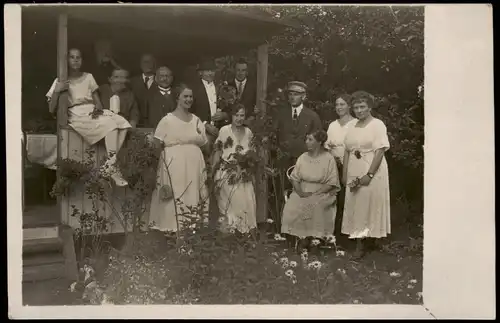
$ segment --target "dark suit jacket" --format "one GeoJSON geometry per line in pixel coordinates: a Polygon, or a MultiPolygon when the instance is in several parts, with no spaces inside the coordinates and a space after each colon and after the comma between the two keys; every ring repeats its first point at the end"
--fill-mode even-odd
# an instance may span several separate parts
{"type": "MultiPolygon", "coordinates": [[[[201,79],[192,82],[191,87],[192,87],[194,100],[192,105],[191,112],[200,118],[201,121],[211,122],[211,114],[210,105],[208,100],[208,96],[204,85],[201,79]]],[[[215,122],[215,126],[220,129],[223,126],[228,124],[230,120],[224,120],[216,123],[215,122]]],[[[229,114],[229,107],[225,107],[217,106],[221,109],[229,114]]],[[[216,84],[216,92],[218,88],[216,84]]]]}
{"type": "Polygon", "coordinates": [[[170,112],[174,112],[176,105],[174,98],[168,94],[163,95],[158,88],[157,84],[153,84],[150,89],[146,105],[147,116],[143,119],[145,120],[144,125],[147,128],[156,128],[156,127],[161,119],[170,112]]]}
{"type": "Polygon", "coordinates": [[[205,121],[210,122],[211,120],[211,113],[210,106],[207,93],[203,83],[201,79],[197,79],[196,81],[193,81],[191,85],[193,93],[193,103],[191,108],[191,112],[200,118],[201,121],[205,121]]]}
{"type": "MultiPolygon", "coordinates": [[[[246,114],[246,118],[250,117],[254,115],[254,108],[256,104],[256,97],[257,87],[256,80],[252,78],[247,78],[247,81],[243,90],[243,92],[239,101],[241,103],[245,106],[246,114]]],[[[238,89],[234,78],[233,80],[228,81],[228,85],[232,86],[238,89]]]]}
{"type": "Polygon", "coordinates": [[[141,74],[136,76],[135,76],[130,79],[130,87],[136,98],[138,103],[139,109],[141,113],[141,120],[139,120],[139,125],[144,127],[147,120],[148,113],[147,109],[147,105],[148,97],[152,89],[156,87],[156,83],[154,81],[149,89],[145,85],[141,74]]]}
{"type": "Polygon", "coordinates": [[[293,113],[290,105],[284,105],[286,106],[277,107],[272,114],[274,127],[277,135],[277,139],[279,147],[293,158],[297,158],[306,151],[305,139],[308,134],[314,131],[322,129],[322,124],[316,112],[304,105],[304,106],[295,125],[292,117],[293,113]]]}
{"type": "MultiPolygon", "coordinates": [[[[134,95],[130,90],[127,89],[118,93],[120,100],[120,110],[119,114],[129,121],[129,122],[134,121],[137,123],[140,118],[140,113],[136,99],[134,95]]],[[[113,94],[110,85],[106,84],[99,87],[99,95],[104,109],[110,109],[110,99],[113,94]]]]}

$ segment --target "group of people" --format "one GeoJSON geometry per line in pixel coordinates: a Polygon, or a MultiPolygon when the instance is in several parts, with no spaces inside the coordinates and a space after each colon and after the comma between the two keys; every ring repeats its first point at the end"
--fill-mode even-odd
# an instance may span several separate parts
{"type": "MultiPolygon", "coordinates": [[[[226,84],[234,98],[221,103],[219,90],[214,83],[216,65],[212,62],[203,62],[198,69],[199,79],[188,84],[180,82],[173,87],[174,75],[166,65],[157,67],[153,56],[148,54],[141,56],[141,74],[130,78],[128,71],[117,65],[109,55],[102,58],[103,66],[108,66],[109,78],[96,81],[92,73],[81,72],[82,58],[80,49],[70,49],[68,55],[68,81],[62,82],[56,79],[47,94],[50,112],[56,110],[63,93],[67,92],[69,125],[91,145],[103,139],[109,156],[102,168],[103,176],[108,176],[119,186],[129,185],[116,166],[116,154],[124,143],[128,130],[137,127],[154,128],[154,143],[162,151],[158,166],[158,184],[152,195],[149,221],[153,229],[167,233],[177,231],[182,225],[185,207],[208,207],[215,204],[220,221],[227,227],[245,234],[257,228],[256,201],[253,180],[246,172],[242,157],[253,150],[253,133],[248,125],[254,118],[256,111],[256,84],[248,75],[248,63],[242,58],[235,63],[235,77],[226,84]],[[207,186],[208,182],[217,183],[214,195],[207,186]]],[[[281,220],[281,231],[292,242],[298,239],[309,242],[311,238],[331,240],[338,231],[335,224],[341,219],[341,232],[358,241],[357,254],[362,255],[366,249],[366,238],[383,238],[390,233],[389,185],[387,163],[383,153],[390,147],[384,122],[372,116],[371,111],[375,104],[373,95],[362,91],[336,97],[335,108],[339,118],[325,130],[317,113],[305,103],[307,87],[303,82],[293,81],[287,87],[288,103],[271,111],[278,147],[288,155],[285,165],[280,171],[287,174],[289,180],[278,192],[284,204],[281,220]]]]}

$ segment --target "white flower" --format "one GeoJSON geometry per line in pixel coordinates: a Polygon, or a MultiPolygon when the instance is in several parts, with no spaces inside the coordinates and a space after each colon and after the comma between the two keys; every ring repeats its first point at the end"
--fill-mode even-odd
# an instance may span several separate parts
{"type": "Polygon", "coordinates": [[[232,228],[228,231],[232,234],[236,233],[235,232],[235,229],[233,228],[232,228]]]}
{"type": "Polygon", "coordinates": [[[275,257],[275,258],[279,257],[279,254],[277,252],[273,252],[272,254],[271,252],[271,256],[275,257]]]}
{"type": "Polygon", "coordinates": [[[408,285],[407,288],[409,289],[413,289],[414,287],[414,285],[408,285]]]}
{"type": "Polygon", "coordinates": [[[330,244],[334,244],[336,243],[336,239],[334,235],[328,235],[326,238],[326,242],[330,244]]]}
{"type": "Polygon", "coordinates": [[[339,269],[341,268],[337,269],[338,272],[344,275],[346,274],[346,273],[345,269],[339,269]]]}
{"type": "Polygon", "coordinates": [[[289,266],[293,268],[297,267],[297,262],[295,261],[290,261],[289,265],[291,265],[289,266]]]}
{"type": "Polygon", "coordinates": [[[221,217],[219,217],[218,221],[219,223],[223,223],[225,219],[222,215],[221,217]]]}
{"type": "Polygon", "coordinates": [[[196,228],[196,224],[191,224],[189,227],[192,229],[196,228]]]}
{"type": "Polygon", "coordinates": [[[274,223],[274,220],[270,218],[269,218],[265,221],[270,224],[274,223]]]}
{"type": "Polygon", "coordinates": [[[322,265],[323,264],[319,261],[314,261],[308,264],[308,268],[319,269],[317,270],[321,269],[322,265]]]}
{"type": "Polygon", "coordinates": [[[73,292],[75,291],[75,289],[77,282],[73,282],[70,286],[70,291],[73,292]]]}
{"type": "Polygon", "coordinates": [[[280,93],[284,91],[280,88],[279,88],[276,90],[280,93]]]}
{"type": "Polygon", "coordinates": [[[420,300],[421,299],[423,295],[422,292],[418,292],[417,295],[418,300],[420,300]]]}
{"type": "Polygon", "coordinates": [[[410,282],[410,284],[416,284],[417,282],[417,280],[416,279],[412,279],[408,282],[410,282]]]}
{"type": "Polygon", "coordinates": [[[308,258],[308,254],[306,250],[304,250],[303,252],[302,250],[301,256],[300,254],[301,259],[303,262],[307,262],[308,258]]]}
{"type": "Polygon", "coordinates": [[[336,255],[339,256],[345,256],[345,252],[341,250],[337,250],[339,251],[336,251],[336,255]]]}
{"type": "Polygon", "coordinates": [[[274,240],[279,241],[283,241],[287,239],[281,236],[281,235],[277,233],[277,234],[274,235],[274,240]]]}
{"type": "Polygon", "coordinates": [[[295,274],[294,273],[292,269],[288,269],[285,273],[285,274],[287,277],[291,277],[295,274]]]}
{"type": "Polygon", "coordinates": [[[313,246],[316,246],[320,244],[320,240],[316,239],[313,239],[311,243],[313,246]]]}
{"type": "Polygon", "coordinates": [[[401,277],[401,274],[397,272],[391,272],[390,275],[390,277],[401,277]]]}

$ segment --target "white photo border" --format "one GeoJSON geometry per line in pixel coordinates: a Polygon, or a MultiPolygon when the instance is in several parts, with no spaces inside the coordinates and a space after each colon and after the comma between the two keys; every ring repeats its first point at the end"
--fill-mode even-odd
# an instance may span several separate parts
{"type": "Polygon", "coordinates": [[[493,25],[491,4],[449,5],[425,5],[425,178],[423,305],[237,305],[93,306],[42,306],[36,307],[22,306],[22,280],[21,135],[21,4],[6,4],[4,8],[6,111],[7,200],[8,248],[8,301],[10,318],[270,318],[495,318],[495,265],[494,122],[493,81],[493,25]]]}

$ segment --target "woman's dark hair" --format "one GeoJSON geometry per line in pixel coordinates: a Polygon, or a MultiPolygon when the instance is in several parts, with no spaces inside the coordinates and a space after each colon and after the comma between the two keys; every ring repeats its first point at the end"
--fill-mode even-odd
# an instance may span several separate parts
{"type": "Polygon", "coordinates": [[[352,94],[351,104],[365,102],[371,110],[375,105],[375,97],[371,94],[365,91],[357,91],[352,94]]]}
{"type": "Polygon", "coordinates": [[[234,103],[236,104],[231,105],[230,110],[230,115],[233,116],[235,116],[242,108],[246,113],[245,106],[243,104],[239,103],[234,103]]]}
{"type": "Polygon", "coordinates": [[[184,83],[180,83],[180,84],[173,88],[172,93],[173,97],[177,103],[181,93],[185,90],[188,89],[192,90],[192,88],[188,85],[184,83]]]}
{"type": "Polygon", "coordinates": [[[317,130],[310,133],[308,134],[312,136],[313,136],[314,139],[320,143],[321,147],[324,147],[325,142],[327,141],[328,137],[327,133],[323,130],[317,130]]]}
{"type": "Polygon", "coordinates": [[[340,98],[341,99],[347,103],[347,105],[351,106],[352,98],[352,96],[347,93],[341,93],[335,96],[335,101],[340,98]]]}

